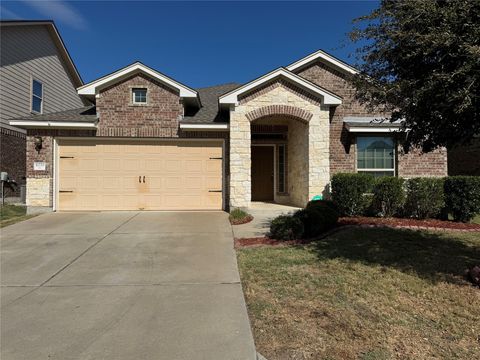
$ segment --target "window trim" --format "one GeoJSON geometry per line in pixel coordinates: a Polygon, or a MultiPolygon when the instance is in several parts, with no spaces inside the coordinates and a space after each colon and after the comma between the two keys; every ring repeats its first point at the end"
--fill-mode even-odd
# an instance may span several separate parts
{"type": "Polygon", "coordinates": [[[30,95],[31,93],[30,102],[30,112],[36,114],[43,114],[43,110],[44,106],[43,107],[44,101],[44,86],[43,82],[33,77],[31,77],[30,88],[30,95]],[[34,82],[40,83],[41,87],[41,97],[37,96],[39,95],[34,94],[34,82]],[[40,111],[35,110],[33,107],[33,99],[34,97],[38,99],[40,99],[40,111]]]}
{"type": "Polygon", "coordinates": [[[374,134],[363,134],[355,136],[355,169],[356,173],[363,172],[367,173],[382,172],[393,172],[392,176],[397,176],[397,140],[395,136],[389,136],[374,134]],[[391,138],[393,141],[393,148],[394,152],[393,157],[393,168],[358,168],[358,153],[359,155],[358,146],[358,138],[363,138],[391,138]]]}
{"type": "Polygon", "coordinates": [[[278,144],[277,147],[278,153],[277,168],[278,176],[277,193],[280,194],[287,194],[287,161],[286,157],[287,153],[286,148],[286,144],[278,144]],[[281,152],[283,156],[283,171],[280,171],[280,156],[281,152]],[[283,189],[281,189],[280,184],[280,180],[281,174],[283,177],[283,189]]]}
{"type": "Polygon", "coordinates": [[[135,105],[147,105],[148,103],[148,88],[146,87],[133,87],[131,88],[132,104],[135,105]],[[137,102],[135,98],[135,91],[138,90],[144,90],[145,92],[145,102],[137,102]]]}

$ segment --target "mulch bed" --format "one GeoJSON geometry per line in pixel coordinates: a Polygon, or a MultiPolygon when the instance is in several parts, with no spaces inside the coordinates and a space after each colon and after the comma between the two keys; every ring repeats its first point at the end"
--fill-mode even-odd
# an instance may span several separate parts
{"type": "Polygon", "coordinates": [[[368,228],[375,227],[400,228],[402,229],[423,230],[457,231],[464,232],[480,232],[480,224],[464,223],[459,223],[451,221],[444,221],[433,219],[421,220],[398,218],[384,218],[362,217],[351,217],[347,218],[340,218],[337,226],[318,237],[313,239],[304,239],[285,241],[281,241],[265,237],[248,238],[234,239],[234,244],[235,248],[267,246],[278,246],[303,245],[330,235],[342,229],[349,227],[364,227],[368,228]]]}
{"type": "Polygon", "coordinates": [[[253,220],[253,216],[249,215],[248,216],[240,219],[233,219],[231,218],[229,219],[231,224],[234,225],[240,225],[248,223],[252,221],[253,220]]]}
{"type": "Polygon", "coordinates": [[[375,227],[378,226],[413,229],[432,230],[448,230],[472,232],[480,231],[480,224],[466,223],[462,223],[450,221],[445,221],[434,219],[430,219],[420,220],[404,218],[385,218],[363,217],[345,217],[338,220],[339,225],[362,225],[375,227]]]}

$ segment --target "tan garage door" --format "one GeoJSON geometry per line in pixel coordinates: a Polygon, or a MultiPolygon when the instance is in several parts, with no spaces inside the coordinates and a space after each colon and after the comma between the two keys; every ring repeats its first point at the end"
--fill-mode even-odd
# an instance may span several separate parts
{"type": "Polygon", "coordinates": [[[59,140],[59,163],[58,204],[59,210],[217,210],[222,209],[222,143],[218,141],[137,141],[59,140]]]}

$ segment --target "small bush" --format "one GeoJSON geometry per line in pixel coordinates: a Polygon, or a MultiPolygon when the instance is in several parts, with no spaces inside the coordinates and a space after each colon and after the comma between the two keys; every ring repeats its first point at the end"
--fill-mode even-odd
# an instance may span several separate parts
{"type": "Polygon", "coordinates": [[[378,216],[387,217],[391,217],[397,214],[404,204],[405,202],[404,179],[391,176],[384,177],[376,178],[373,193],[372,206],[374,213],[378,216]]]}
{"type": "Polygon", "coordinates": [[[338,208],[340,215],[347,216],[354,216],[363,215],[369,204],[367,193],[371,192],[374,181],[374,177],[369,174],[341,173],[333,175],[332,179],[332,200],[338,208]]]}
{"type": "Polygon", "coordinates": [[[303,237],[304,233],[304,226],[301,220],[297,217],[289,215],[281,215],[272,220],[270,227],[270,236],[275,239],[280,240],[290,240],[299,239],[303,237]]]}
{"type": "Polygon", "coordinates": [[[444,178],[414,178],[406,181],[406,202],[404,208],[404,216],[420,219],[434,218],[439,216],[445,205],[444,192],[444,178]]]}
{"type": "Polygon", "coordinates": [[[294,216],[302,221],[304,228],[304,237],[307,238],[315,237],[334,227],[338,221],[339,213],[333,208],[331,203],[321,201],[315,204],[315,206],[307,206],[306,209],[300,210],[295,213],[294,216]]]}
{"type": "Polygon", "coordinates": [[[250,214],[238,208],[235,208],[230,212],[229,219],[232,225],[238,225],[246,223],[252,220],[253,218],[250,214]]]}
{"type": "Polygon", "coordinates": [[[339,212],[338,207],[333,201],[329,200],[313,200],[309,202],[308,201],[306,208],[307,209],[311,208],[322,207],[326,206],[329,207],[334,210],[338,213],[339,212]]]}
{"type": "Polygon", "coordinates": [[[471,221],[480,210],[480,176],[452,176],[445,179],[444,189],[446,206],[448,210],[452,214],[455,221],[467,222],[471,221]]]}

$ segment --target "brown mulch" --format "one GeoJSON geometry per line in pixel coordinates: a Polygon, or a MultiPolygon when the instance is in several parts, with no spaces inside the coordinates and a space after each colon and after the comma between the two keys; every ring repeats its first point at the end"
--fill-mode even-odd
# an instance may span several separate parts
{"type": "Polygon", "coordinates": [[[252,221],[253,220],[253,216],[251,215],[249,215],[245,217],[240,219],[233,219],[231,218],[229,219],[231,224],[234,225],[240,225],[248,223],[252,221]]]}
{"type": "Polygon", "coordinates": [[[273,246],[279,246],[296,245],[307,244],[312,240],[307,240],[301,239],[297,240],[281,241],[269,238],[270,237],[257,237],[253,238],[240,238],[242,239],[234,238],[234,247],[237,248],[247,247],[266,246],[264,245],[273,246]]]}
{"type": "Polygon", "coordinates": [[[384,226],[398,228],[400,228],[430,230],[451,230],[473,232],[480,231],[480,224],[466,223],[462,223],[450,221],[445,221],[434,219],[428,219],[422,220],[403,218],[385,218],[363,217],[345,217],[338,220],[339,225],[354,225],[379,226],[384,226]]]}
{"type": "Polygon", "coordinates": [[[400,218],[384,218],[362,217],[350,217],[346,218],[340,218],[336,227],[328,231],[316,238],[308,239],[302,239],[286,241],[281,241],[265,237],[248,238],[234,239],[234,248],[267,246],[277,246],[300,245],[307,244],[315,240],[321,239],[347,227],[380,227],[397,228],[419,230],[432,230],[449,231],[472,232],[480,232],[480,224],[464,223],[459,223],[451,221],[444,221],[433,219],[420,220],[400,218]]]}

